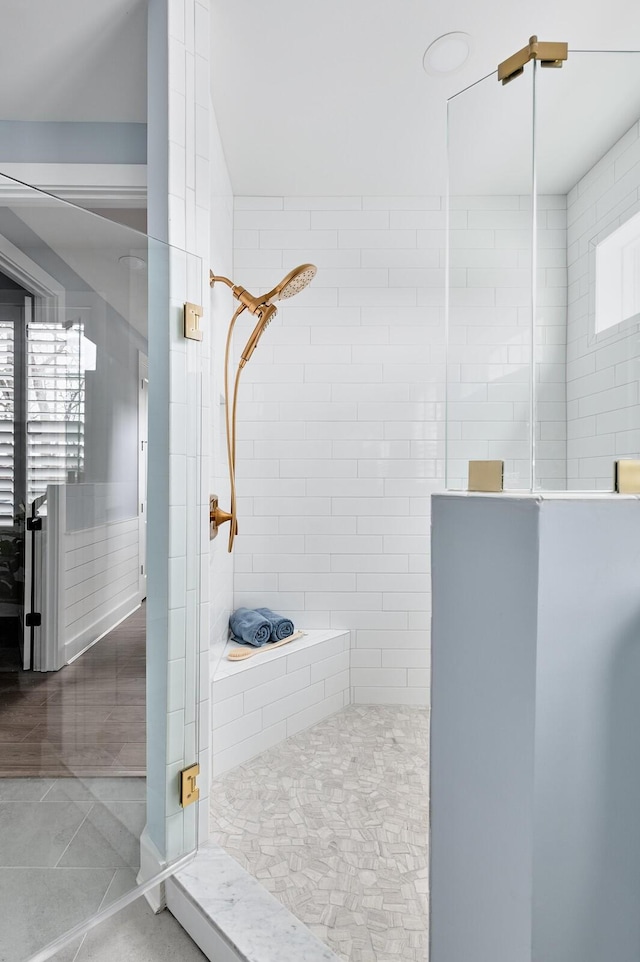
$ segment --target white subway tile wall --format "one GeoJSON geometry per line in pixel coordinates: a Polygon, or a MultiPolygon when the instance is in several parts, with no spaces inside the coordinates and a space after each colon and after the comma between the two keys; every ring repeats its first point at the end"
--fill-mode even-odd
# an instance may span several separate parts
{"type": "Polygon", "coordinates": [[[454,197],[450,202],[458,222],[451,232],[451,289],[448,365],[447,445],[448,487],[463,489],[467,487],[467,464],[470,459],[505,461],[505,488],[526,489],[532,485],[530,376],[533,351],[536,373],[536,486],[548,490],[563,489],[566,483],[565,386],[566,327],[566,197],[556,195],[538,197],[537,226],[537,301],[535,311],[535,343],[532,343],[532,219],[530,196],[454,197]],[[458,223],[461,216],[467,215],[466,225],[458,223]]]}
{"type": "Polygon", "coordinates": [[[640,124],[636,123],[568,193],[568,280],[567,411],[567,458],[569,487],[578,490],[612,490],[613,462],[618,457],[640,457],[640,400],[638,382],[640,375],[640,355],[637,323],[624,323],[595,337],[593,302],[595,245],[640,209],[640,124]]]}
{"type": "Polygon", "coordinates": [[[238,478],[240,534],[236,543],[235,604],[265,604],[292,617],[301,627],[349,629],[352,636],[351,685],[354,701],[429,704],[429,495],[443,485],[444,317],[442,308],[444,215],[440,197],[406,198],[317,197],[265,198],[236,197],[235,272],[238,284],[264,291],[296,264],[311,260],[320,270],[312,286],[292,301],[285,302],[244,371],[238,414],[238,478]],[[410,618],[421,614],[421,630],[413,631],[410,618]]]}
{"type": "Polygon", "coordinates": [[[350,636],[348,632],[310,632],[304,648],[287,653],[289,649],[280,650],[274,659],[264,654],[242,663],[222,663],[213,678],[212,687],[213,715],[212,719],[213,775],[218,776],[350,704],[350,636]]]}
{"type": "Polygon", "coordinates": [[[231,193],[210,99],[208,34],[209,26],[209,0],[172,0],[168,5],[168,241],[173,247],[190,252],[188,260],[172,254],[172,323],[170,335],[170,559],[168,611],[169,653],[167,685],[170,696],[167,751],[167,856],[171,858],[196,846],[197,829],[201,842],[208,835],[208,799],[210,776],[209,545],[203,534],[207,529],[211,439],[210,431],[211,391],[210,377],[211,338],[199,344],[184,339],[181,323],[184,300],[208,305],[208,270],[211,247],[231,248],[231,193]],[[178,769],[198,759],[201,767],[201,805],[184,811],[179,804],[178,769]],[[220,196],[227,196],[228,215],[226,225],[223,216],[210,227],[212,203],[210,178],[221,206],[220,196]],[[196,254],[201,262],[201,276],[196,269],[196,254]],[[199,698],[198,713],[194,698],[199,698]]]}
{"type": "MultiPolygon", "coordinates": [[[[265,290],[298,262],[315,262],[320,270],[311,288],[285,304],[244,371],[238,414],[238,485],[241,534],[236,543],[235,605],[266,604],[291,616],[300,626],[344,628],[352,631],[352,689],[355,702],[428,704],[430,608],[429,517],[431,492],[444,488],[445,348],[444,312],[445,216],[442,197],[235,198],[235,280],[250,289],[265,290]]],[[[504,458],[514,475],[529,470],[529,292],[531,233],[526,197],[455,198],[451,211],[455,316],[450,349],[450,465],[452,477],[465,478],[468,458],[504,458]]],[[[565,473],[564,396],[565,318],[561,284],[565,268],[565,197],[541,198],[537,356],[542,405],[538,447],[545,487],[563,486],[565,473]]]]}

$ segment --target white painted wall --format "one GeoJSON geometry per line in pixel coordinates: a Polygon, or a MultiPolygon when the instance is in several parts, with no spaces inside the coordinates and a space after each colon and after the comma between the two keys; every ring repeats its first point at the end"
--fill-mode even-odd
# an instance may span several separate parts
{"type": "Polygon", "coordinates": [[[568,279],[569,285],[567,367],[568,478],[570,488],[611,490],[614,458],[640,456],[640,399],[638,381],[640,374],[640,353],[637,340],[638,324],[625,324],[594,337],[594,245],[640,209],[640,124],[636,123],[571,190],[568,196],[568,279]]]}

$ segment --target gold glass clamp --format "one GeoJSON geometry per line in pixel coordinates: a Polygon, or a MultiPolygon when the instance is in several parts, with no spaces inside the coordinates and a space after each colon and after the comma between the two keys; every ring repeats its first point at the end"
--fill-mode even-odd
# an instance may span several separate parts
{"type": "Polygon", "coordinates": [[[530,38],[528,45],[498,65],[498,80],[504,85],[522,74],[527,63],[532,60],[538,60],[541,66],[559,68],[568,58],[568,44],[564,42],[540,42],[535,35],[530,38]]]}
{"type": "Polygon", "coordinates": [[[640,460],[634,459],[619,459],[614,462],[614,489],[616,493],[627,494],[640,494],[640,460]]]}
{"type": "Polygon", "coordinates": [[[200,772],[200,767],[198,763],[180,772],[180,806],[185,807],[199,800],[199,789],[197,786],[197,777],[200,772]]]}
{"type": "Polygon", "coordinates": [[[203,334],[199,326],[200,319],[203,317],[203,307],[189,302],[184,303],[184,337],[202,342],[203,334]]]}
{"type": "Polygon", "coordinates": [[[471,460],[468,466],[468,492],[503,492],[504,467],[504,461],[494,460],[471,460]]]}

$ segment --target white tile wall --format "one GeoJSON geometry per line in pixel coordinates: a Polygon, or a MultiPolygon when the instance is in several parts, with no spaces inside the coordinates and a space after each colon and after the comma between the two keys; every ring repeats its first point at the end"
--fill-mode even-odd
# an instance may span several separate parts
{"type": "Polygon", "coordinates": [[[640,209],[640,124],[636,123],[571,190],[568,196],[568,281],[569,285],[567,371],[567,450],[569,487],[580,490],[590,489],[611,490],[613,462],[617,457],[640,457],[640,398],[638,388],[640,369],[640,352],[637,345],[637,325],[625,324],[595,337],[593,300],[594,278],[594,245],[640,209]]]}
{"type": "Polygon", "coordinates": [[[467,462],[471,459],[499,459],[505,461],[505,488],[528,488],[531,483],[531,441],[530,368],[533,349],[536,369],[536,485],[546,490],[565,487],[566,454],[564,429],[551,430],[549,424],[566,421],[565,377],[566,313],[563,299],[566,288],[566,199],[562,196],[538,197],[537,296],[534,346],[531,328],[531,197],[452,197],[451,205],[458,222],[451,232],[451,292],[448,403],[448,487],[465,488],[467,483],[467,462]],[[467,216],[466,225],[458,219],[467,216]]]}
{"type": "Polygon", "coordinates": [[[213,722],[212,739],[214,776],[219,775],[341,709],[350,703],[350,633],[326,631],[309,633],[306,638],[269,655],[260,655],[241,663],[220,662],[212,680],[213,722]]]}
{"type": "MultiPolygon", "coordinates": [[[[235,605],[266,604],[293,617],[301,626],[347,628],[353,630],[352,681],[355,701],[427,704],[430,618],[429,497],[443,487],[445,367],[444,290],[444,206],[441,198],[262,198],[236,197],[234,279],[250,289],[265,290],[294,265],[309,260],[320,269],[312,287],[282,307],[243,375],[239,414],[238,484],[241,534],[236,543],[235,605]]],[[[514,487],[529,473],[529,322],[530,218],[525,197],[456,198],[451,212],[455,317],[451,332],[450,455],[452,477],[465,477],[468,458],[504,458],[514,487]]],[[[539,286],[536,353],[541,417],[537,452],[544,487],[563,486],[566,463],[564,424],[565,309],[562,294],[566,245],[564,197],[540,198],[539,286]]]]}
{"type": "MultiPolygon", "coordinates": [[[[208,835],[207,797],[210,778],[209,587],[208,499],[210,478],[211,381],[209,376],[213,341],[208,310],[202,325],[206,333],[202,343],[184,341],[181,324],[184,300],[209,306],[208,272],[210,259],[212,193],[227,177],[221,150],[210,146],[210,131],[215,125],[210,101],[208,47],[203,41],[209,30],[209,0],[167,0],[168,62],[168,242],[174,247],[188,252],[186,259],[177,253],[171,255],[170,402],[169,444],[171,453],[169,513],[170,588],[168,602],[169,652],[177,655],[169,660],[167,684],[170,700],[167,728],[167,764],[166,855],[172,858],[195,846],[197,827],[201,841],[208,835]],[[179,808],[176,765],[183,767],[197,759],[201,767],[201,800],[197,826],[195,810],[179,808]],[[199,727],[195,701],[199,700],[199,727]]],[[[228,243],[230,224],[219,221],[213,234],[214,242],[228,243]]]]}
{"type": "Polygon", "coordinates": [[[236,280],[249,288],[266,289],[296,264],[309,260],[320,268],[312,287],[282,307],[243,374],[239,411],[238,477],[240,532],[236,545],[235,605],[266,604],[291,616],[300,627],[351,629],[353,641],[352,687],[355,700],[428,703],[429,631],[429,494],[442,486],[442,430],[444,367],[444,334],[441,315],[443,214],[440,198],[241,198],[236,198],[236,280]],[[409,618],[421,613],[425,629],[413,633],[409,618]],[[381,652],[400,658],[391,665],[382,663],[381,652]],[[409,676],[406,660],[426,673],[409,676]],[[418,306],[421,297],[436,306],[418,306]]]}

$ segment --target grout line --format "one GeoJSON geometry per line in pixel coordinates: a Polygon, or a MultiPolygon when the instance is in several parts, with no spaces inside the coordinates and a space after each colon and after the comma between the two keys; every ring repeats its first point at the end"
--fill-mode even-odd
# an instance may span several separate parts
{"type": "Polygon", "coordinates": [[[47,789],[42,797],[39,801],[42,802],[44,801],[46,797],[53,789],[56,785],[59,780],[58,778],[54,778],[54,779],[51,786],[47,789]]]}
{"type": "Polygon", "coordinates": [[[88,817],[91,813],[96,803],[90,803],[89,802],[90,806],[88,810],[80,824],[65,848],[59,857],[54,867],[55,868],[60,867],[60,862],[63,857],[73,841],[85,823],[88,817]]]}

